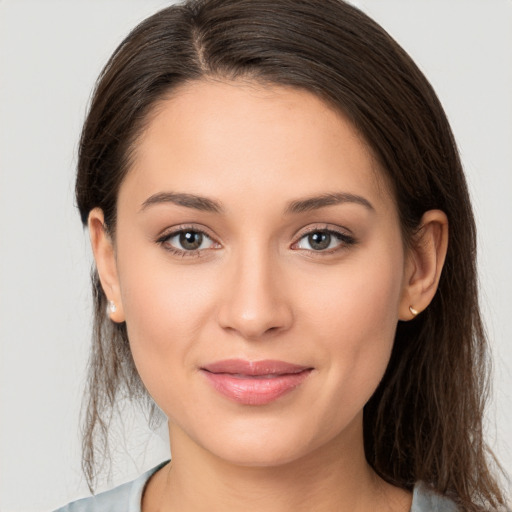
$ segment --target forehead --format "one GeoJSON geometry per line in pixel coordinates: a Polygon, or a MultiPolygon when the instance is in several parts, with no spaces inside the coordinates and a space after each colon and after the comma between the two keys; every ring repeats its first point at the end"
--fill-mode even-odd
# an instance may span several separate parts
{"type": "Polygon", "coordinates": [[[121,188],[136,192],[139,198],[165,190],[227,197],[229,192],[244,193],[253,196],[259,192],[277,201],[285,196],[303,196],[329,192],[335,189],[347,193],[371,195],[374,201],[388,203],[392,200],[383,175],[368,146],[350,122],[342,115],[316,96],[304,90],[280,86],[269,86],[247,81],[229,82],[217,80],[204,80],[180,86],[154,107],[141,134],[135,144],[132,166],[121,188]]]}

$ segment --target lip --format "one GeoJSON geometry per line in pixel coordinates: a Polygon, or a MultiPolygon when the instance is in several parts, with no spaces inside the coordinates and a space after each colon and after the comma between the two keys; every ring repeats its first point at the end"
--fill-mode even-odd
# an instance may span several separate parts
{"type": "Polygon", "coordinates": [[[248,361],[239,359],[231,359],[211,363],[201,368],[202,372],[217,392],[236,402],[246,405],[264,405],[272,402],[292,391],[308,377],[313,368],[275,360],[248,361]]]}

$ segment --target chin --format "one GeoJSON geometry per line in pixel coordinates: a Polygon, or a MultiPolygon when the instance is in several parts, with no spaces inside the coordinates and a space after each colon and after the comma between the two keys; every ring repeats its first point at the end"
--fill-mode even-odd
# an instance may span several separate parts
{"type": "Polygon", "coordinates": [[[308,450],[298,452],[296,445],[295,447],[271,446],[267,443],[263,443],[263,445],[252,446],[244,445],[232,446],[227,451],[225,445],[222,450],[214,453],[217,457],[233,465],[250,468],[261,468],[280,467],[296,461],[303,457],[308,450]]]}
{"type": "Polygon", "coordinates": [[[313,436],[308,435],[306,428],[291,428],[287,424],[285,429],[275,425],[271,428],[258,425],[255,421],[251,428],[238,428],[236,432],[231,429],[227,429],[223,432],[219,429],[214,429],[216,436],[196,440],[196,443],[216,457],[236,466],[260,468],[279,467],[299,460],[322,451],[322,447],[327,447],[334,442],[335,433],[331,432],[313,436]]]}

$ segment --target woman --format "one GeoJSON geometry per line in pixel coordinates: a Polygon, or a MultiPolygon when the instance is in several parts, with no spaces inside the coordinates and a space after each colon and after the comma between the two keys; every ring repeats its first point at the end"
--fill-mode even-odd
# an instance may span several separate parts
{"type": "Polygon", "coordinates": [[[89,227],[97,270],[94,279],[96,310],[83,467],[92,486],[98,433],[105,428],[111,408],[122,394],[144,399],[148,393],[168,418],[172,459],[129,484],[68,506],[65,510],[239,510],[477,510],[504,505],[504,498],[489,468],[481,427],[485,377],[485,340],[477,306],[474,223],[461,165],[446,117],[430,85],[402,49],[378,26],[355,8],[337,0],[202,0],[164,9],[138,26],[116,51],[100,77],[82,135],[78,165],[77,198],[83,223],[89,227]]]}

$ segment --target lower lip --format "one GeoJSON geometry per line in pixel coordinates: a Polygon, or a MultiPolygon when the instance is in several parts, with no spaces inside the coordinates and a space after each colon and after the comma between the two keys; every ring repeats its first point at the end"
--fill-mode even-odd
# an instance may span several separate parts
{"type": "Polygon", "coordinates": [[[224,373],[213,373],[203,370],[204,375],[218,392],[230,399],[236,402],[246,405],[264,405],[272,402],[295,389],[298,386],[309,376],[312,370],[308,369],[297,373],[288,374],[284,374],[276,376],[236,376],[232,374],[224,373]]]}

